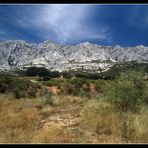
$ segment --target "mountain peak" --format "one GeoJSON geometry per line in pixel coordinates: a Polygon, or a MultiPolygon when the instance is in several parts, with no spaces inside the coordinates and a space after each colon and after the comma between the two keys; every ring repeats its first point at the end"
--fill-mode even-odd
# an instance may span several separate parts
{"type": "Polygon", "coordinates": [[[115,48],[121,48],[121,46],[117,45],[116,44],[115,48]]]}
{"type": "Polygon", "coordinates": [[[50,44],[54,42],[50,40],[49,40],[47,40],[42,43],[44,44],[50,44]]]}
{"type": "Polygon", "coordinates": [[[136,47],[140,48],[144,48],[146,47],[142,45],[138,45],[136,47]]]}
{"type": "Polygon", "coordinates": [[[82,42],[84,43],[80,43],[79,45],[86,46],[88,46],[92,44],[89,42],[82,42]]]}

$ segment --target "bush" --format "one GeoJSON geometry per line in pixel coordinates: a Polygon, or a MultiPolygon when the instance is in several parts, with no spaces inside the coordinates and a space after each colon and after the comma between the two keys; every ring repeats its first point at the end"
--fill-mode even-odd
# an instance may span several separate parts
{"type": "Polygon", "coordinates": [[[0,93],[10,92],[14,94],[14,97],[18,99],[22,97],[36,97],[36,93],[41,87],[40,85],[32,83],[29,80],[25,79],[21,79],[13,76],[7,75],[0,75],[0,93]]]}
{"type": "Polygon", "coordinates": [[[50,74],[49,70],[44,67],[29,67],[26,72],[26,75],[29,76],[38,76],[42,77],[43,76],[48,76],[50,74]]]}
{"type": "Polygon", "coordinates": [[[90,92],[89,87],[83,87],[83,83],[80,82],[82,81],[68,81],[64,83],[61,83],[61,85],[59,87],[61,91],[61,93],[63,93],[65,95],[69,95],[70,94],[71,95],[85,97],[83,96],[90,98],[90,92]]]}
{"type": "Polygon", "coordinates": [[[20,93],[20,91],[17,87],[14,91],[14,95],[16,99],[20,99],[22,97],[20,93]]]}
{"type": "Polygon", "coordinates": [[[117,108],[123,111],[129,111],[127,110],[134,111],[132,112],[138,111],[139,107],[140,104],[144,103],[143,95],[145,86],[145,84],[142,78],[142,73],[138,73],[134,71],[128,71],[125,73],[121,73],[121,75],[113,82],[109,84],[106,84],[104,92],[105,96],[106,95],[110,102],[112,102],[115,106],[117,108]]]}
{"type": "Polygon", "coordinates": [[[40,80],[43,81],[48,81],[52,78],[49,76],[45,76],[40,80]]]}
{"type": "Polygon", "coordinates": [[[9,75],[3,74],[1,74],[0,77],[0,93],[4,93],[9,90],[13,88],[13,77],[9,75]]]}
{"type": "Polygon", "coordinates": [[[79,88],[73,85],[74,84],[67,83],[63,83],[60,85],[60,89],[63,94],[68,95],[66,94],[78,95],[79,93],[79,88]]]}
{"type": "Polygon", "coordinates": [[[43,82],[43,85],[52,86],[61,86],[59,85],[65,81],[61,79],[51,79],[48,81],[43,82]]]}
{"type": "Polygon", "coordinates": [[[36,93],[37,91],[35,87],[31,87],[28,92],[28,95],[31,97],[36,97],[36,93]]]}
{"type": "Polygon", "coordinates": [[[32,87],[32,84],[29,80],[16,78],[14,79],[13,80],[13,88],[9,91],[13,93],[14,93],[15,98],[19,99],[19,98],[23,97],[27,97],[27,92],[30,87],[31,85],[32,87]]]}
{"type": "Polygon", "coordinates": [[[26,79],[22,79],[16,78],[13,80],[13,84],[16,88],[17,87],[22,90],[27,90],[29,87],[30,86],[33,84],[28,80],[26,79]]]}
{"type": "Polygon", "coordinates": [[[50,71],[50,75],[49,73],[50,77],[55,78],[59,78],[60,77],[60,73],[57,71],[52,71],[51,73],[50,71]]]}
{"type": "Polygon", "coordinates": [[[71,78],[73,76],[68,72],[62,72],[61,75],[65,78],[71,78]]]}
{"type": "Polygon", "coordinates": [[[96,91],[99,93],[103,93],[103,87],[104,87],[106,82],[109,82],[105,80],[99,80],[95,82],[96,86],[96,91]]]}
{"type": "Polygon", "coordinates": [[[50,92],[47,92],[45,96],[45,104],[53,105],[51,104],[53,104],[52,101],[52,96],[50,92]]]}
{"type": "Polygon", "coordinates": [[[26,72],[26,75],[29,76],[37,76],[38,74],[38,68],[36,67],[29,67],[26,72]]]}
{"type": "Polygon", "coordinates": [[[17,69],[13,72],[16,74],[20,76],[25,76],[26,75],[26,71],[25,70],[17,69]]]}
{"type": "Polygon", "coordinates": [[[72,78],[74,79],[70,79],[69,82],[71,84],[77,87],[82,87],[83,85],[88,83],[87,79],[79,78],[72,78]]]}

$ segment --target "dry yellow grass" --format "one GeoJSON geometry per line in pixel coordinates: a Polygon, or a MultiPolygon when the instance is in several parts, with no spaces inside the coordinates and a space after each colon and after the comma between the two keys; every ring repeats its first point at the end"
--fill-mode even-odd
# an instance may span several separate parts
{"type": "Polygon", "coordinates": [[[48,129],[43,129],[37,132],[32,141],[34,143],[72,143],[76,141],[76,138],[74,134],[70,131],[66,129],[64,129],[55,125],[56,126],[52,126],[48,129]]]}
{"type": "MultiPolygon", "coordinates": [[[[11,98],[11,96],[7,95],[10,97],[6,98],[8,97],[4,95],[1,95],[0,100],[0,106],[1,110],[0,111],[0,143],[29,143],[37,127],[37,122],[39,115],[39,113],[35,108],[31,107],[26,108],[26,106],[24,106],[24,109],[21,105],[24,100],[15,100],[11,98]],[[21,109],[20,107],[21,106],[21,109]]],[[[29,100],[26,100],[27,104],[28,103],[27,101],[29,100]]]]}
{"type": "Polygon", "coordinates": [[[148,106],[143,106],[141,109],[141,111],[139,115],[134,116],[134,120],[133,121],[134,127],[136,131],[135,132],[135,136],[132,142],[137,143],[148,143],[148,117],[147,119],[148,115],[148,106]]]}
{"type": "Polygon", "coordinates": [[[82,109],[81,113],[80,122],[82,127],[90,131],[94,131],[97,135],[99,144],[100,143],[147,143],[148,141],[148,129],[147,131],[148,122],[147,118],[148,112],[147,106],[145,106],[145,109],[141,108],[141,113],[137,114],[129,112],[124,113],[122,112],[118,112],[114,110],[113,105],[100,99],[101,100],[95,100],[95,99],[87,102],[82,109]]]}
{"type": "Polygon", "coordinates": [[[31,99],[23,98],[19,100],[13,99],[13,96],[10,94],[2,95],[1,93],[0,98],[0,143],[148,143],[148,106],[142,106],[140,113],[133,113],[129,112],[125,113],[121,112],[117,112],[114,108],[113,105],[107,102],[103,99],[90,99],[78,97],[70,96],[53,96],[53,104],[56,106],[52,106],[45,104],[44,98],[31,99]],[[46,127],[43,125],[39,128],[40,123],[44,120],[50,125],[46,127]],[[54,120],[53,124],[49,124],[52,118],[54,120]],[[67,127],[62,127],[64,123],[67,127]]]}
{"type": "Polygon", "coordinates": [[[78,104],[79,105],[87,101],[89,99],[80,97],[77,96],[65,95],[64,95],[55,95],[57,96],[53,96],[52,101],[54,106],[58,106],[70,104],[78,104]]]}
{"type": "Polygon", "coordinates": [[[54,110],[53,107],[46,106],[44,107],[40,110],[40,115],[44,118],[45,118],[51,115],[53,110],[54,110]]]}
{"type": "Polygon", "coordinates": [[[81,119],[80,117],[81,122],[81,126],[86,129],[90,131],[96,132],[98,140],[100,143],[118,143],[120,138],[117,134],[118,130],[119,115],[114,110],[111,104],[103,101],[101,100],[99,101],[95,99],[93,100],[88,101],[82,109],[81,114],[81,119]]]}
{"type": "Polygon", "coordinates": [[[22,112],[17,114],[13,113],[8,115],[2,116],[4,117],[0,116],[1,123],[0,121],[0,131],[1,135],[0,142],[3,143],[26,143],[30,142],[30,140],[37,125],[36,124],[36,118],[37,116],[36,111],[29,109],[28,111],[26,108],[26,110],[22,112]]]}

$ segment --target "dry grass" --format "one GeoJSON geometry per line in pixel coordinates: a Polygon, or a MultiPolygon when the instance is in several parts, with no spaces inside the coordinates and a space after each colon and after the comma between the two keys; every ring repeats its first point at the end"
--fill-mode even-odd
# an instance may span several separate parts
{"type": "Polygon", "coordinates": [[[113,105],[109,103],[102,100],[95,100],[95,99],[87,102],[83,108],[82,108],[80,120],[81,125],[84,129],[95,132],[97,135],[99,144],[100,143],[147,143],[148,141],[148,132],[147,128],[148,124],[147,115],[148,115],[148,111],[147,107],[143,108],[141,108],[141,112],[140,114],[136,114],[129,112],[124,113],[122,112],[116,112],[116,111],[113,107],[113,105]]]}
{"type": "Polygon", "coordinates": [[[55,95],[57,96],[53,96],[52,100],[53,104],[53,106],[58,106],[72,104],[78,104],[78,105],[82,104],[82,103],[87,101],[89,99],[85,98],[84,98],[76,96],[66,95],[55,95]]]}
{"type": "Polygon", "coordinates": [[[148,115],[148,106],[143,106],[141,109],[141,110],[140,114],[135,116],[133,122],[134,122],[134,126],[136,130],[135,135],[135,136],[132,142],[137,143],[148,143],[148,117],[147,119],[148,115]]]}
{"type": "Polygon", "coordinates": [[[101,99],[100,101],[93,99],[95,100],[92,100],[88,101],[82,109],[81,114],[81,126],[86,129],[90,131],[92,131],[97,134],[99,143],[118,143],[120,137],[117,136],[118,128],[119,116],[114,110],[111,104],[103,101],[101,99]]]}
{"type": "Polygon", "coordinates": [[[52,107],[46,106],[40,110],[40,113],[43,118],[45,118],[51,115],[52,114],[54,109],[52,107]]]}
{"type": "Polygon", "coordinates": [[[33,109],[26,109],[21,112],[22,113],[15,114],[17,113],[12,113],[8,115],[2,116],[0,116],[0,121],[1,119],[0,126],[0,131],[1,135],[0,142],[3,143],[26,143],[30,142],[31,137],[32,137],[37,125],[36,126],[37,116],[38,115],[37,112],[33,109]]]}
{"type": "MultiPolygon", "coordinates": [[[[7,97],[7,95],[1,95],[0,100],[0,106],[1,110],[0,111],[0,143],[29,143],[37,128],[37,123],[39,115],[39,113],[36,108],[34,108],[28,105],[28,107],[25,105],[28,104],[29,100],[27,100],[26,99],[26,104],[24,104],[24,109],[22,105],[22,104],[25,100],[15,100],[10,97],[12,96],[7,97]]],[[[30,100],[30,103],[31,103],[32,100],[30,100]]]]}
{"type": "Polygon", "coordinates": [[[72,131],[65,129],[62,128],[55,125],[56,126],[53,126],[48,129],[43,129],[37,132],[33,139],[33,143],[72,143],[76,142],[76,137],[72,132],[72,131]]]}
{"type": "Polygon", "coordinates": [[[148,141],[148,110],[147,106],[142,105],[140,113],[135,113],[127,112],[125,113],[116,111],[111,103],[107,102],[103,99],[90,99],[78,97],[70,96],[54,96],[52,102],[53,100],[53,106],[45,104],[45,100],[41,97],[36,99],[31,99],[23,98],[19,100],[13,99],[13,95],[9,94],[3,95],[1,93],[0,98],[0,143],[147,143],[148,141]],[[63,127],[58,124],[53,124],[50,126],[45,127],[43,126],[39,128],[39,125],[42,119],[50,122],[49,118],[52,117],[53,118],[57,116],[64,122],[70,120],[67,118],[72,118],[76,124],[76,126],[70,127],[63,127]],[[80,116],[74,116],[78,114],[80,116]],[[62,117],[65,115],[65,118],[62,117]]]}

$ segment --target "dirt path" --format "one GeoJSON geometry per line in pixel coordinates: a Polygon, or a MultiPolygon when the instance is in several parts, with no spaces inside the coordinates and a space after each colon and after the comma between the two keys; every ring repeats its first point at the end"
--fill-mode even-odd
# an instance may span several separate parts
{"type": "MultiPolygon", "coordinates": [[[[79,126],[78,122],[77,121],[78,117],[80,116],[80,112],[82,107],[82,104],[74,102],[75,103],[67,103],[63,105],[58,105],[60,106],[53,107],[53,113],[47,117],[43,119],[41,119],[39,124],[39,128],[44,128],[42,129],[50,128],[52,126],[57,126],[63,128],[67,128],[73,130],[79,126]]],[[[42,85],[42,87],[48,90],[49,90],[49,87],[44,85],[43,85],[37,81],[32,79],[30,81],[34,83],[38,83],[38,84],[42,85]]]]}
{"type": "MultiPolygon", "coordinates": [[[[86,97],[84,100],[81,98],[74,98],[73,97],[74,101],[70,101],[63,104],[58,105],[60,106],[55,106],[53,107],[49,106],[49,111],[52,107],[52,109],[51,113],[47,116],[39,120],[38,129],[46,131],[47,130],[48,132],[48,129],[52,129],[52,127],[56,127],[70,131],[75,135],[77,140],[83,143],[84,140],[84,143],[97,143],[98,141],[97,137],[95,133],[90,131],[86,129],[82,129],[84,128],[80,126],[80,121],[79,119],[81,110],[86,100],[86,97]]],[[[34,83],[38,83],[38,82],[34,80],[30,80],[34,83]]],[[[42,85],[42,87],[47,88],[49,87],[42,85]]],[[[67,97],[66,97],[66,99],[71,99],[67,97]]],[[[59,98],[62,99],[62,98],[63,97],[59,98]]]]}
{"type": "MultiPolygon", "coordinates": [[[[80,114],[81,106],[79,103],[69,103],[65,105],[61,105],[59,106],[53,107],[53,113],[47,117],[43,119],[40,120],[39,127],[41,129],[47,129],[53,126],[57,126],[63,128],[67,128],[71,130],[73,130],[79,126],[77,120],[80,114]]],[[[44,85],[43,85],[37,81],[32,79],[30,81],[34,83],[38,83],[38,84],[42,85],[42,87],[48,90],[49,90],[49,87],[44,85]]]]}
{"type": "Polygon", "coordinates": [[[65,130],[66,131],[71,131],[72,135],[76,135],[74,137],[76,138],[72,139],[71,138],[71,143],[74,140],[79,140],[75,143],[79,142],[82,143],[98,143],[98,139],[95,133],[81,127],[80,128],[79,121],[80,111],[81,107],[77,105],[71,104],[73,105],[69,105],[62,107],[64,106],[55,107],[54,112],[54,113],[45,119],[43,119],[40,121],[39,128],[41,130],[48,131],[48,129],[52,129],[54,127],[60,128],[65,130]]]}
{"type": "Polygon", "coordinates": [[[68,105],[63,107],[64,106],[55,107],[54,112],[54,113],[45,119],[42,119],[40,123],[40,128],[45,128],[43,129],[49,128],[54,125],[55,127],[55,125],[59,127],[71,129],[73,130],[74,129],[78,126],[77,119],[79,116],[80,108],[81,107],[72,105],[68,105]]]}

